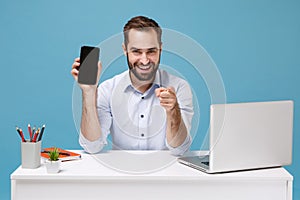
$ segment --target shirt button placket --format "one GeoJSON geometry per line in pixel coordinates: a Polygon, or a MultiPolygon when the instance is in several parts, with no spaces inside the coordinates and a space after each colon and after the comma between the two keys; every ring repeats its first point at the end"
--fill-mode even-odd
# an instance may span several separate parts
{"type": "MultiPolygon", "coordinates": [[[[141,121],[140,120],[140,124],[142,125],[143,128],[145,125],[144,123],[146,123],[145,118],[145,114],[143,113],[142,112],[146,111],[145,110],[146,103],[145,96],[141,96],[140,99],[141,97],[141,102],[140,106],[141,106],[139,110],[141,112],[140,114],[139,117],[141,121]]],[[[141,142],[140,140],[142,148],[143,149],[145,149],[147,145],[146,142],[147,141],[143,139],[146,137],[146,134],[141,132],[138,134],[140,134],[141,142]]]]}
{"type": "MultiPolygon", "coordinates": [[[[144,118],[144,115],[142,114],[139,116],[142,118],[144,118]]],[[[144,137],[144,133],[141,133],[141,137],[144,137]]]]}

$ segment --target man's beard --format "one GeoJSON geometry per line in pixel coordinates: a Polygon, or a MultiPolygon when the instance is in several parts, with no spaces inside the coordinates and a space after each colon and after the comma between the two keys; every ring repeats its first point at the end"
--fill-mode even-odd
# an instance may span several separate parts
{"type": "Polygon", "coordinates": [[[137,63],[137,62],[132,64],[130,63],[128,57],[128,53],[127,55],[127,63],[130,70],[138,80],[143,81],[154,81],[155,76],[158,69],[158,68],[160,61],[160,54],[159,56],[159,60],[157,64],[153,63],[155,62],[150,62],[146,65],[142,65],[141,63],[137,63]],[[150,64],[150,69],[151,69],[150,73],[145,74],[141,74],[137,72],[138,65],[139,66],[149,66],[150,64]]]}

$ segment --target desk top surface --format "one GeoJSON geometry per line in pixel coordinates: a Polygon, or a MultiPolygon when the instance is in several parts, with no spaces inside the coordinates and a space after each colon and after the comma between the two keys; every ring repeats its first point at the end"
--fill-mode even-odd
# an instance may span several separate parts
{"type": "Polygon", "coordinates": [[[216,174],[211,175],[186,166],[177,162],[177,157],[170,155],[170,151],[112,151],[91,155],[79,150],[74,151],[82,154],[82,159],[78,160],[63,162],[61,164],[61,171],[56,174],[47,174],[43,160],[40,167],[36,169],[23,169],[20,165],[11,175],[11,180],[50,180],[52,179],[71,180],[140,180],[206,180],[252,180],[293,180],[293,178],[283,167],[275,168],[255,170],[216,174]]]}

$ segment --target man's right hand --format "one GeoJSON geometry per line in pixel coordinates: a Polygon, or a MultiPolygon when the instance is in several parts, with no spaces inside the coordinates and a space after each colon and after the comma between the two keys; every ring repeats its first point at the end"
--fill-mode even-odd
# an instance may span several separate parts
{"type": "Polygon", "coordinates": [[[102,65],[100,61],[98,61],[98,71],[96,84],[94,85],[79,84],[78,82],[78,78],[80,62],[80,58],[78,56],[76,59],[75,57],[74,64],[73,62],[71,73],[75,80],[78,84],[84,93],[85,92],[91,92],[89,91],[95,92],[100,78],[100,76],[102,69],[102,65]]]}

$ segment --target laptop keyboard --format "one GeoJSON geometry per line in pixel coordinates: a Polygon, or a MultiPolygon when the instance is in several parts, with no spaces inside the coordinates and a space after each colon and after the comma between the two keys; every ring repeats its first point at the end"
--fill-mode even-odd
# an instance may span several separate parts
{"type": "Polygon", "coordinates": [[[203,162],[205,161],[201,162],[203,164],[207,166],[209,166],[209,162],[203,162]]]}
{"type": "Polygon", "coordinates": [[[207,156],[200,157],[200,160],[201,164],[206,165],[204,166],[209,166],[209,155],[205,155],[207,156]]]}

